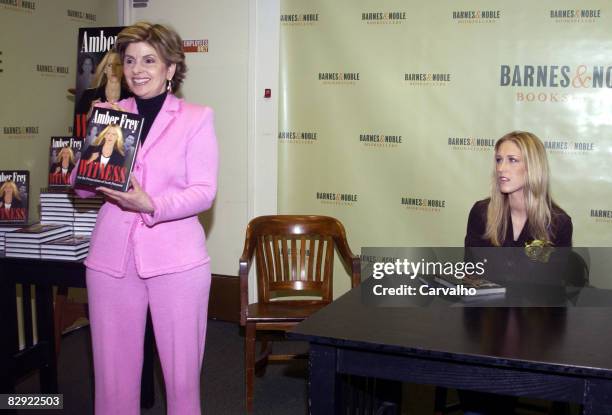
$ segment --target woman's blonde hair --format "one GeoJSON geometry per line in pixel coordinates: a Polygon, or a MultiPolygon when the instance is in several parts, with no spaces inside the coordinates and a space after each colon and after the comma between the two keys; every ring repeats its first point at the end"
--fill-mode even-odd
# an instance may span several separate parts
{"type": "Polygon", "coordinates": [[[61,163],[62,159],[62,155],[66,153],[69,155],[69,159],[70,163],[74,164],[75,160],[74,154],[73,150],[69,147],[63,147],[58,153],[56,157],[56,163],[61,163]]]}
{"type": "Polygon", "coordinates": [[[0,188],[0,195],[3,200],[6,191],[9,190],[12,192],[13,197],[17,199],[17,200],[21,200],[21,198],[20,194],[16,185],[13,181],[9,180],[8,180],[4,182],[0,188]]]}
{"type": "MultiPolygon", "coordinates": [[[[96,68],[95,73],[91,86],[94,88],[100,88],[101,86],[105,86],[108,80],[105,71],[106,66],[110,63],[114,63],[115,59],[119,66],[122,66],[122,60],[120,56],[113,48],[106,53],[101,61],[96,68]]],[[[123,75],[123,71],[119,69],[119,78],[122,82],[123,75]]]]}
{"type": "Polygon", "coordinates": [[[125,52],[129,44],[143,42],[147,43],[153,47],[167,66],[172,64],[176,64],[175,72],[171,84],[172,92],[176,92],[180,87],[185,77],[187,69],[185,62],[185,55],[183,51],[183,43],[181,38],[176,31],[169,27],[159,24],[154,24],[147,22],[138,22],[124,29],[118,34],[115,47],[120,55],[123,63],[125,56],[125,52]]]}
{"type": "MultiPolygon", "coordinates": [[[[529,233],[536,239],[547,241],[551,241],[554,236],[551,226],[552,209],[553,203],[550,193],[549,182],[549,166],[544,145],[537,136],[529,132],[513,131],[500,138],[495,145],[495,155],[503,142],[512,142],[520,149],[526,168],[525,184],[523,190],[526,207],[529,233]]],[[[508,228],[508,223],[507,219],[510,212],[508,195],[501,192],[496,167],[494,162],[492,182],[491,197],[488,207],[486,229],[484,237],[489,240],[495,246],[503,246],[508,228]]]]}
{"type": "Polygon", "coordinates": [[[105,136],[107,132],[111,129],[115,130],[117,134],[117,139],[114,145],[115,149],[124,157],[124,145],[123,134],[122,130],[118,125],[114,124],[108,124],[102,131],[94,140],[91,145],[94,146],[100,146],[105,140],[105,136]]]}

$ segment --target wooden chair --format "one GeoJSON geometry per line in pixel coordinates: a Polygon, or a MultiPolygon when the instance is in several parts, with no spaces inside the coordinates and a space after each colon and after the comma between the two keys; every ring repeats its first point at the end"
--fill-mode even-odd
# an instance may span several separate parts
{"type": "Polygon", "coordinates": [[[257,217],[248,224],[243,252],[239,264],[241,303],[241,325],[245,326],[245,362],[246,408],[252,412],[254,377],[257,368],[265,367],[268,360],[285,360],[296,357],[292,355],[271,355],[271,348],[267,340],[262,343],[262,353],[257,362],[255,358],[255,339],[258,331],[284,333],[315,312],[332,302],[334,251],[335,246],[346,269],[351,276],[351,288],[360,284],[360,259],[351,252],[347,242],[344,228],[338,220],[326,216],[280,215],[257,217]],[[258,302],[248,304],[248,275],[254,254],[256,259],[256,267],[258,302]],[[317,299],[286,299],[291,296],[312,297],[317,299]]]}

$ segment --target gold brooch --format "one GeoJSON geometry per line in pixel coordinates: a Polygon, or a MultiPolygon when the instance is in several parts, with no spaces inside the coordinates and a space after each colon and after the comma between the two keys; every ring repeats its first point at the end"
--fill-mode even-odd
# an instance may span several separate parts
{"type": "Polygon", "coordinates": [[[537,240],[537,239],[525,244],[525,253],[531,260],[544,263],[548,263],[551,254],[554,250],[553,245],[550,241],[537,240]]]}

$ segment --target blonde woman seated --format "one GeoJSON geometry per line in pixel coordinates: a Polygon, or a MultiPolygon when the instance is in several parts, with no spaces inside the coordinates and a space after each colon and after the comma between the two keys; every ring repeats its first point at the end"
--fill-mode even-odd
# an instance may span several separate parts
{"type": "MultiPolygon", "coordinates": [[[[538,137],[528,132],[514,131],[505,135],[498,140],[495,147],[491,197],[474,203],[469,215],[464,247],[524,247],[535,240],[541,241],[557,247],[571,247],[573,228],[571,218],[551,199],[549,179],[549,167],[544,145],[538,137]]],[[[458,391],[464,415],[500,415],[513,414],[516,401],[515,397],[468,391],[458,391]]]]}
{"type": "Polygon", "coordinates": [[[465,247],[522,247],[535,240],[546,241],[557,247],[571,247],[573,227],[571,219],[552,199],[550,191],[548,162],[544,145],[537,136],[528,132],[515,131],[505,135],[498,140],[495,146],[495,167],[493,171],[492,190],[491,197],[475,203],[470,212],[465,240],[465,247]]]}
{"type": "Polygon", "coordinates": [[[123,165],[125,160],[124,153],[123,133],[121,128],[116,125],[113,124],[106,126],[93,142],[86,150],[83,156],[83,160],[90,162],[98,162],[103,165],[111,164],[112,165],[123,165]]]}

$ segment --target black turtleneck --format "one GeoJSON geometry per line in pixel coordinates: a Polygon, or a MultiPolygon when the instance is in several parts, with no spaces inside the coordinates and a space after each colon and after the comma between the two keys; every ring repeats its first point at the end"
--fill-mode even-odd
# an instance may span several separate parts
{"type": "Polygon", "coordinates": [[[153,98],[144,99],[137,97],[135,97],[136,102],[139,114],[145,117],[143,126],[141,134],[141,144],[143,144],[153,123],[161,108],[164,102],[168,92],[165,92],[153,98]]]}

